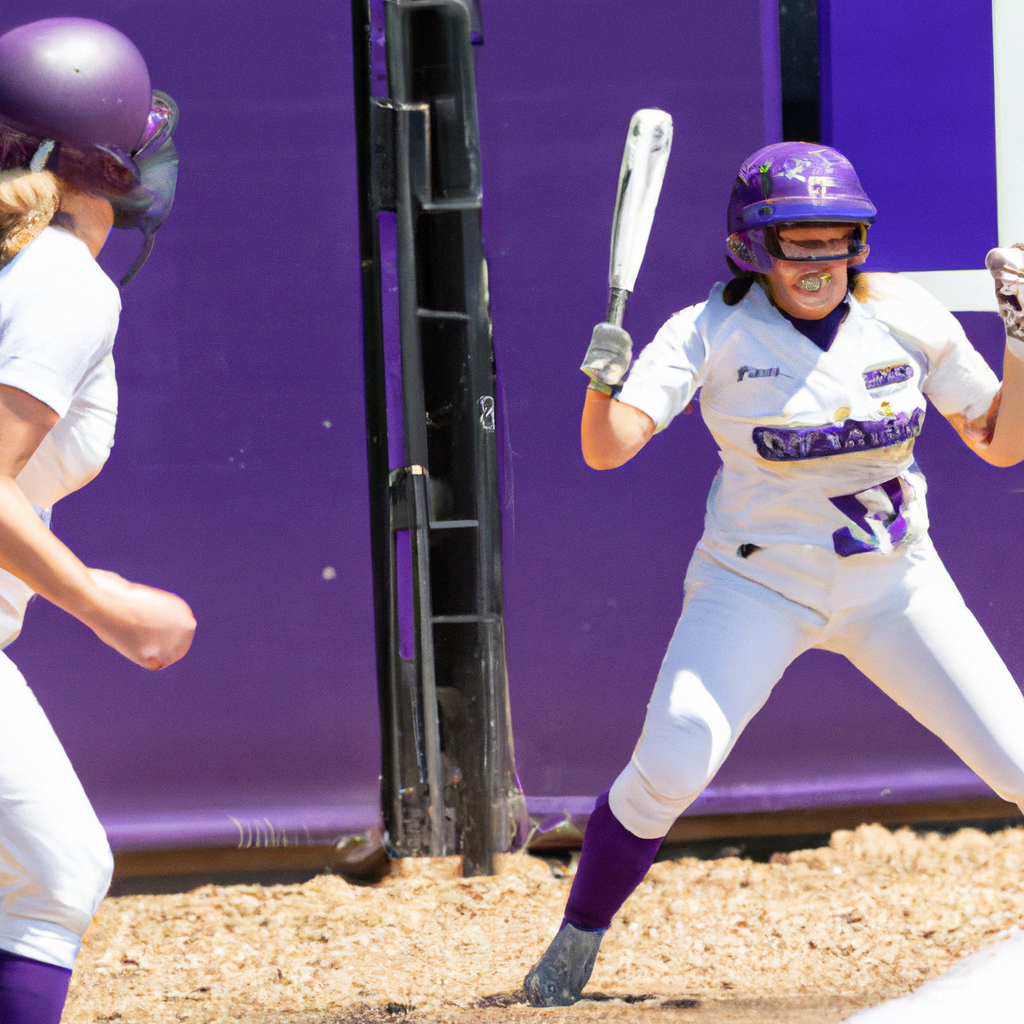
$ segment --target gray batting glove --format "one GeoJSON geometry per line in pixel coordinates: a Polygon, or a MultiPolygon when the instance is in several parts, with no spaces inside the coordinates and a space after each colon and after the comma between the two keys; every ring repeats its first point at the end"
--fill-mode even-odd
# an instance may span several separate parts
{"type": "Polygon", "coordinates": [[[620,383],[628,368],[632,358],[632,343],[630,335],[622,328],[607,322],[601,322],[594,327],[591,342],[580,369],[594,380],[610,386],[620,383]]]}
{"type": "Polygon", "coordinates": [[[1024,344],[1024,245],[1018,244],[1012,247],[992,249],[986,256],[986,265],[995,280],[997,301],[1008,339],[1013,339],[1024,344]]]}

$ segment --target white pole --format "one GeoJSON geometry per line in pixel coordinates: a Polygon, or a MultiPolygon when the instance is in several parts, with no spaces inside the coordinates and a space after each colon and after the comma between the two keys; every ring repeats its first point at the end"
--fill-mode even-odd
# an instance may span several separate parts
{"type": "Polygon", "coordinates": [[[999,245],[1007,246],[1024,241],[1024,95],[1021,88],[1021,67],[1024,60],[1024,2],[1020,0],[992,0],[994,56],[998,230],[999,245]]]}

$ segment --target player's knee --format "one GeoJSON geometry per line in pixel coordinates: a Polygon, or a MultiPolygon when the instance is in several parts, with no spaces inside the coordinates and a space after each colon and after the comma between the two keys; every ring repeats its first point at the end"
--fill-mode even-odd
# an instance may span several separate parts
{"type": "Polygon", "coordinates": [[[717,767],[716,744],[711,730],[705,722],[686,717],[672,722],[669,729],[663,731],[657,742],[646,742],[647,736],[643,737],[637,747],[633,759],[650,787],[661,797],[670,801],[692,801],[704,788],[717,767]]]}
{"type": "Polygon", "coordinates": [[[635,756],[612,785],[609,797],[609,801],[613,814],[632,833],[642,838],[657,838],[665,835],[679,815],[683,813],[703,787],[703,782],[688,792],[677,792],[674,796],[665,792],[658,786],[667,786],[665,780],[652,781],[635,756]]]}
{"type": "Polygon", "coordinates": [[[706,759],[671,764],[657,763],[649,765],[641,761],[639,765],[651,788],[659,797],[671,802],[689,804],[702,792],[710,779],[711,774],[708,769],[706,759]]]}
{"type": "Polygon", "coordinates": [[[634,755],[649,781],[658,792],[671,799],[691,798],[702,790],[732,745],[734,738],[732,726],[719,701],[698,672],[686,669],[660,678],[649,708],[643,732],[634,755]]]}

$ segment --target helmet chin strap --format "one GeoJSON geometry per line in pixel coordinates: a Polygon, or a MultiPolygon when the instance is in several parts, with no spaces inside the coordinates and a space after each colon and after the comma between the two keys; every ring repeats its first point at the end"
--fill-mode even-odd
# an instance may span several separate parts
{"type": "Polygon", "coordinates": [[[119,288],[123,290],[129,282],[133,279],[149,258],[155,243],[155,232],[144,236],[144,244],[139,256],[133,265],[129,270],[121,279],[119,283],[119,288]]]}
{"type": "Polygon", "coordinates": [[[40,143],[29,163],[29,170],[33,173],[39,173],[44,169],[51,153],[55,146],[55,141],[51,139],[47,139],[40,143]]]}

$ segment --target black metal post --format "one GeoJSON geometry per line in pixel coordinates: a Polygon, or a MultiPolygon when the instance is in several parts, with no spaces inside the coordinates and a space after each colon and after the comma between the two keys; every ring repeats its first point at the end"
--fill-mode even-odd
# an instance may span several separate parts
{"type": "MultiPolygon", "coordinates": [[[[397,855],[462,853],[465,874],[491,873],[494,852],[510,848],[524,819],[524,804],[515,777],[504,648],[500,517],[495,439],[494,362],[480,221],[481,195],[471,11],[468,0],[385,0],[388,98],[356,94],[371,110],[368,135],[361,138],[377,158],[369,161],[369,214],[392,208],[396,215],[405,465],[391,471],[387,503],[376,492],[370,497],[373,516],[387,504],[386,534],[375,521],[374,538],[388,549],[375,562],[377,629],[386,631],[386,642],[377,646],[385,756],[383,803],[389,842],[397,855]],[[410,662],[399,655],[399,592],[411,592],[415,626],[415,656],[410,662]],[[397,578],[396,537],[408,531],[412,560],[412,580],[397,578]]],[[[382,388],[384,360],[377,351],[367,361],[368,410],[382,388]]],[[[367,327],[366,346],[384,349],[378,314],[375,343],[367,327]]],[[[388,458],[386,441],[368,449],[370,459],[388,458]]],[[[380,465],[371,471],[371,490],[381,482],[380,465]]],[[[370,253],[372,272],[379,274],[379,253],[370,253]]]]}

